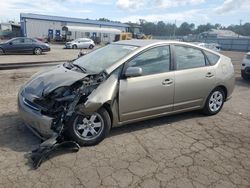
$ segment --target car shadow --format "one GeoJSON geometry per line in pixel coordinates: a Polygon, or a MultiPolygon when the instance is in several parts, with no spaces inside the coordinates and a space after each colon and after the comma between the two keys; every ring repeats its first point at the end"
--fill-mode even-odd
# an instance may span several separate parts
{"type": "Polygon", "coordinates": [[[242,77],[238,76],[240,77],[236,77],[235,80],[235,85],[245,87],[249,87],[250,85],[250,79],[248,80],[244,80],[242,77]]]}
{"type": "Polygon", "coordinates": [[[30,53],[11,53],[1,54],[1,56],[7,56],[20,55],[22,56],[29,55],[37,56],[46,55],[47,52],[42,52],[42,54],[38,55],[32,54],[34,53],[28,52],[30,53]]]}
{"type": "MultiPolygon", "coordinates": [[[[32,157],[32,151],[37,149],[42,140],[37,137],[26,127],[17,113],[13,113],[9,114],[0,116],[0,120],[1,124],[0,129],[0,151],[5,152],[10,152],[10,150],[16,152],[20,152],[24,153],[24,156],[27,160],[26,164],[31,170],[35,169],[33,164],[32,157]]],[[[188,112],[186,113],[153,119],[136,123],[125,125],[121,127],[112,128],[109,137],[105,139],[107,139],[111,137],[141,130],[159,126],[167,126],[170,124],[178,122],[184,120],[192,118],[200,117],[204,116],[199,113],[195,112],[188,112]]],[[[76,151],[69,148],[66,148],[62,150],[57,150],[44,159],[48,160],[60,155],[67,153],[71,153],[76,151]]]]}
{"type": "Polygon", "coordinates": [[[23,123],[21,119],[17,113],[12,113],[8,114],[5,114],[1,116],[0,117],[1,126],[0,127],[0,150],[6,150],[4,149],[10,150],[8,149],[18,152],[27,152],[32,150],[36,148],[37,146],[41,141],[41,140],[34,135],[23,123]]]}
{"type": "Polygon", "coordinates": [[[174,123],[185,120],[194,118],[205,117],[203,114],[198,111],[190,111],[192,112],[187,112],[174,115],[165,116],[147,120],[134,123],[127,124],[120,127],[113,127],[110,133],[110,137],[118,135],[125,134],[131,132],[139,131],[140,130],[149,128],[163,126],[167,126],[174,123]]]}
{"type": "MultiPolygon", "coordinates": [[[[35,136],[25,125],[22,121],[18,114],[19,113],[13,113],[9,114],[0,116],[0,120],[1,124],[0,129],[0,150],[12,150],[16,152],[30,152],[38,147],[42,140],[35,136]]],[[[202,117],[203,115],[198,112],[188,112],[181,114],[169,116],[166,116],[145,121],[134,123],[128,124],[120,127],[116,127],[111,129],[109,137],[110,137],[140,130],[154,127],[159,126],[167,126],[170,124],[178,122],[184,120],[197,117],[202,117]]]]}

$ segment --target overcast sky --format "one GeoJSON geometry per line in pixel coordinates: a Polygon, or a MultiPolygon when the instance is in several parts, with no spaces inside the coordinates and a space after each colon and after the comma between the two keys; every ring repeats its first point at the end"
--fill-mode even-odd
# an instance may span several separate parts
{"type": "Polygon", "coordinates": [[[97,19],[103,17],[113,20],[124,22],[130,21],[134,22],[138,22],[139,19],[144,19],[148,21],[156,22],[161,20],[165,22],[174,22],[175,19],[178,25],[179,24],[185,21],[194,23],[197,25],[209,22],[214,24],[219,23],[226,26],[232,24],[238,24],[242,18],[242,23],[250,22],[250,0],[38,0],[34,1],[28,0],[1,0],[0,11],[0,21],[4,22],[11,20],[19,21],[20,13],[32,13],[81,18],[97,19]]]}

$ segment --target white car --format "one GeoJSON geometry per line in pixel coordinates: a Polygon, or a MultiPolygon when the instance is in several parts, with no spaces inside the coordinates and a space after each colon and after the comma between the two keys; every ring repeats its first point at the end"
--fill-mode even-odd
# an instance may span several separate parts
{"type": "Polygon", "coordinates": [[[72,41],[68,42],[65,44],[65,48],[70,48],[74,49],[81,48],[87,48],[91,49],[94,48],[95,44],[94,41],[88,38],[79,38],[77,39],[76,39],[72,41]]]}
{"type": "Polygon", "coordinates": [[[245,56],[242,63],[241,70],[241,74],[242,78],[246,80],[250,80],[250,52],[248,52],[245,56]]]}
{"type": "Polygon", "coordinates": [[[221,46],[219,44],[215,43],[199,43],[196,45],[207,48],[214,51],[219,52],[221,50],[221,46]]]}

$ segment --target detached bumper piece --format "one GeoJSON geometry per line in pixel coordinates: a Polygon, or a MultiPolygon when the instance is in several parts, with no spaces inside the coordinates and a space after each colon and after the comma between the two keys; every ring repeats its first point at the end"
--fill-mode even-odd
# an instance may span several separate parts
{"type": "Polygon", "coordinates": [[[74,141],[66,140],[62,137],[57,134],[55,134],[49,139],[40,144],[40,146],[36,149],[32,151],[31,156],[31,161],[32,159],[34,169],[37,169],[42,163],[43,162],[48,159],[48,157],[58,151],[63,151],[78,152],[80,148],[80,146],[74,141]]]}

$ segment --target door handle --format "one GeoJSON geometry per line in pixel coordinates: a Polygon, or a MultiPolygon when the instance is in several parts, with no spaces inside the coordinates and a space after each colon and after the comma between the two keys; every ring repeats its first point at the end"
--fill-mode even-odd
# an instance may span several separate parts
{"type": "Polygon", "coordinates": [[[171,85],[173,82],[173,80],[171,79],[166,79],[162,81],[162,85],[171,85]]]}
{"type": "Polygon", "coordinates": [[[206,75],[207,78],[210,78],[214,76],[211,72],[208,72],[206,75]]]}

